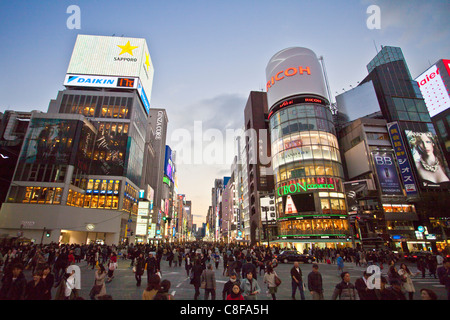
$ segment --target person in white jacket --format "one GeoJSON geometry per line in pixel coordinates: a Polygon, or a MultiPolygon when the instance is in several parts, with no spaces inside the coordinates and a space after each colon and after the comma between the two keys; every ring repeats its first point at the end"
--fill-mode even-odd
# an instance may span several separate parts
{"type": "Polygon", "coordinates": [[[65,299],[68,300],[69,300],[72,293],[73,289],[75,289],[75,270],[72,270],[70,276],[66,279],[65,284],[65,299]]]}
{"type": "Polygon", "coordinates": [[[412,279],[411,280],[412,273],[404,263],[402,263],[398,272],[402,279],[402,286],[404,290],[408,293],[409,300],[413,300],[413,297],[415,292],[415,288],[412,279]]]}

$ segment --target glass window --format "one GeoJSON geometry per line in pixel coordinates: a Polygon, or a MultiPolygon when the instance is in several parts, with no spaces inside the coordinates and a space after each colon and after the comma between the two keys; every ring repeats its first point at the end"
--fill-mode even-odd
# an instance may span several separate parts
{"type": "Polygon", "coordinates": [[[280,110],[279,114],[280,116],[280,123],[284,123],[284,122],[288,121],[288,114],[286,110],[280,110]]]}
{"type": "Polygon", "coordinates": [[[414,112],[408,112],[408,113],[410,120],[415,121],[420,121],[420,118],[418,113],[414,112]]]}
{"type": "Polygon", "coordinates": [[[398,119],[401,120],[410,120],[407,112],[402,111],[398,111],[398,119]]]}
{"type": "Polygon", "coordinates": [[[406,111],[406,108],[402,98],[398,98],[394,97],[392,98],[396,109],[400,111],[406,111]]]}
{"type": "Polygon", "coordinates": [[[294,120],[297,119],[298,115],[297,117],[297,109],[298,108],[292,107],[287,110],[288,116],[288,117],[290,120],[294,120]]]}
{"type": "Polygon", "coordinates": [[[403,99],[405,104],[406,110],[409,112],[417,112],[417,110],[415,106],[414,99],[403,99]]]}
{"type": "Polygon", "coordinates": [[[56,188],[56,193],[55,191],[54,199],[53,203],[55,204],[59,204],[61,203],[62,189],[63,188],[56,188]]]}
{"type": "Polygon", "coordinates": [[[431,120],[428,112],[426,113],[419,113],[419,117],[421,121],[427,122],[431,122],[431,120]]]}
{"type": "Polygon", "coordinates": [[[315,116],[314,105],[307,105],[303,106],[305,107],[306,116],[308,117],[312,117],[314,118],[315,116]]]}

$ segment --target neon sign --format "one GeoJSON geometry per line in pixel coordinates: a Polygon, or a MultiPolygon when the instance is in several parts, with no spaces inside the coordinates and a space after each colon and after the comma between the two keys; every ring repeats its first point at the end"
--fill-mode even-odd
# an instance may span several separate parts
{"type": "Polygon", "coordinates": [[[278,187],[277,192],[278,196],[281,196],[289,194],[293,194],[301,192],[305,192],[310,190],[321,189],[330,189],[334,190],[335,188],[334,184],[321,184],[291,183],[291,184],[284,186],[278,187]]]}

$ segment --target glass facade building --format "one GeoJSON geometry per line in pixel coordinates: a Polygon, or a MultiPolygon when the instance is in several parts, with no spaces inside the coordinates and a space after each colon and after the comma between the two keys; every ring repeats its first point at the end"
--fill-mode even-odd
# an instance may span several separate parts
{"type": "MultiPolygon", "coordinates": [[[[276,98],[271,100],[276,102],[269,106],[269,125],[271,137],[272,164],[274,175],[278,231],[278,242],[294,243],[299,251],[309,244],[334,247],[339,244],[348,243],[350,232],[347,211],[347,207],[343,184],[344,173],[330,107],[326,96],[322,70],[317,58],[313,52],[304,48],[290,48],[279,52],[286,57],[285,64],[278,63],[282,59],[275,54],[268,66],[276,65],[271,72],[280,83],[273,84],[279,87],[275,94],[276,98]],[[293,68],[309,70],[308,74],[297,74],[299,80],[294,79],[293,68]],[[280,77],[282,68],[287,68],[284,76],[295,80],[289,83],[280,77]],[[297,81],[307,81],[306,86],[297,81]],[[317,76],[315,78],[308,78],[309,74],[317,76]]],[[[271,79],[269,72],[266,78],[271,79]]]]}

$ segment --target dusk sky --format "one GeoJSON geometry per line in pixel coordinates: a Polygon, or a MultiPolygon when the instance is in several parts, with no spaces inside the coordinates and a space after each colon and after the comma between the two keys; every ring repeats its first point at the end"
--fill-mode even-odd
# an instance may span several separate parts
{"type": "MultiPolygon", "coordinates": [[[[265,90],[265,68],[271,57],[284,48],[296,46],[309,48],[324,59],[333,97],[353,87],[367,75],[366,65],[375,56],[381,45],[401,47],[413,78],[419,75],[439,59],[450,59],[450,7],[448,1],[371,1],[287,1],[246,0],[210,1],[187,0],[171,1],[69,1],[56,0],[52,1],[1,1],[0,6],[0,111],[10,110],[25,111],[38,110],[46,112],[51,99],[55,99],[59,90],[64,90],[63,83],[77,34],[133,37],[146,39],[155,70],[150,107],[166,109],[169,119],[167,144],[176,149],[183,146],[173,139],[177,129],[185,129],[191,132],[195,121],[201,121],[203,130],[217,129],[224,133],[226,129],[238,129],[243,125],[244,109],[250,91],[265,90]],[[81,29],[69,29],[65,23],[70,16],[66,11],[70,5],[78,5],[81,11],[81,29]],[[366,22],[370,15],[366,12],[369,5],[379,5],[381,29],[368,29],[366,22]]],[[[211,190],[215,179],[230,175],[230,169],[233,158],[225,153],[222,163],[182,164],[178,165],[178,190],[192,200],[194,223],[201,224],[211,203],[211,190]]],[[[203,149],[209,144],[205,140],[203,149]]]]}

